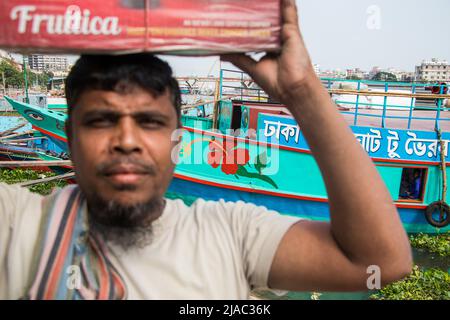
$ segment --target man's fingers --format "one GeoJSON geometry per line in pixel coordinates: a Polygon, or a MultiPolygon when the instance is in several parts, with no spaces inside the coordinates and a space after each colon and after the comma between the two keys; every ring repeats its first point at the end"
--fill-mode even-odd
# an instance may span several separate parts
{"type": "Polygon", "coordinates": [[[231,63],[237,67],[251,76],[255,73],[257,62],[250,57],[244,54],[228,54],[226,55],[222,55],[221,58],[222,61],[230,62],[231,63]]]}
{"type": "Polygon", "coordinates": [[[280,55],[280,53],[278,52],[267,52],[265,55],[260,61],[271,60],[276,60],[280,55]]]}
{"type": "Polygon", "coordinates": [[[268,93],[276,91],[273,87],[273,78],[276,77],[277,71],[277,66],[275,61],[277,54],[268,54],[258,62],[257,62],[250,57],[244,54],[238,54],[224,55],[221,57],[223,61],[226,61],[231,63],[246,73],[259,85],[268,93]]]}
{"type": "Polygon", "coordinates": [[[296,4],[295,0],[283,0],[282,3],[282,15],[283,25],[292,25],[298,27],[298,13],[296,4]]]}

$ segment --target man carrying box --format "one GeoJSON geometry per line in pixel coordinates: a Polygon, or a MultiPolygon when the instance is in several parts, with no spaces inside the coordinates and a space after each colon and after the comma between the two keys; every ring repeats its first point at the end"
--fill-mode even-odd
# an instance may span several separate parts
{"type": "Polygon", "coordinates": [[[209,202],[199,200],[189,207],[178,201],[163,199],[172,178],[175,166],[170,156],[177,142],[171,141],[172,132],[180,126],[180,91],[169,66],[157,58],[146,54],[119,56],[83,56],[72,69],[66,88],[69,112],[66,130],[78,186],[69,186],[46,199],[22,189],[0,184],[0,299],[247,299],[252,288],[259,287],[298,291],[354,291],[367,290],[368,269],[380,268],[382,285],[402,278],[410,272],[412,261],[409,243],[392,200],[373,164],[356,140],[314,72],[299,30],[295,1],[283,0],[282,50],[280,54],[270,54],[258,62],[244,55],[231,55],[222,57],[248,73],[264,90],[287,106],[300,125],[324,177],[330,201],[331,223],[307,221],[282,216],[265,208],[243,203],[209,202]]]}

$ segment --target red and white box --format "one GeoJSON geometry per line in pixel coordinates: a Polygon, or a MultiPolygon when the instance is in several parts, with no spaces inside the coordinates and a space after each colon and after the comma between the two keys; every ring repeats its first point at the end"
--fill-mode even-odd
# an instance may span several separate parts
{"type": "Polygon", "coordinates": [[[280,0],[1,0],[0,8],[0,47],[16,51],[81,53],[88,52],[107,52],[116,53],[148,51],[192,55],[240,52],[275,51],[279,49],[280,25],[280,0]]]}

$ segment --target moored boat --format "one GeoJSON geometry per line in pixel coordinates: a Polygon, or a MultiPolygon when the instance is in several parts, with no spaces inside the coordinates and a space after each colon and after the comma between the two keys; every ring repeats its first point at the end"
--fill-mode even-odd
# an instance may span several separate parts
{"type": "MultiPolygon", "coordinates": [[[[239,98],[227,99],[222,91],[214,108],[214,114],[204,114],[200,116],[186,115],[182,117],[183,128],[179,162],[169,191],[195,198],[200,197],[206,199],[251,202],[287,214],[315,220],[329,220],[329,207],[326,190],[320,171],[309,148],[300,128],[284,106],[274,102],[257,88],[249,92],[248,85],[239,98]]],[[[450,230],[449,198],[446,192],[446,178],[448,171],[450,132],[450,113],[444,112],[441,99],[445,96],[418,92],[425,84],[376,83],[385,87],[385,91],[370,90],[370,83],[365,88],[360,80],[355,88],[330,88],[330,94],[340,96],[335,100],[338,105],[345,105],[341,112],[353,130],[355,137],[373,160],[394,201],[406,230],[411,233],[421,232],[434,233],[450,230]],[[381,104],[378,99],[374,108],[363,97],[382,97],[381,104]],[[419,99],[432,100],[433,106],[418,104],[419,99]],[[402,98],[401,104],[395,105],[395,98],[402,98]],[[396,90],[389,90],[389,85],[396,86],[396,90]],[[346,95],[353,98],[344,101],[346,95]],[[403,84],[404,90],[398,90],[403,84]]],[[[64,131],[65,114],[43,109],[19,102],[7,99],[16,110],[32,123],[33,128],[48,136],[63,149],[67,150],[67,138],[64,131]]],[[[223,70],[221,74],[220,89],[227,87],[223,70]]],[[[363,194],[372,190],[361,190],[363,194]]]]}

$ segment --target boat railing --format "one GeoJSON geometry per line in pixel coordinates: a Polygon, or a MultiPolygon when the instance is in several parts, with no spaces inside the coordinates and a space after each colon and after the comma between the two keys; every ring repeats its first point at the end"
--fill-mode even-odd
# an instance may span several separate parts
{"type": "MultiPolygon", "coordinates": [[[[362,125],[378,126],[382,128],[393,127],[397,128],[412,129],[438,130],[442,128],[447,131],[450,127],[450,112],[443,112],[450,109],[449,85],[443,83],[395,82],[368,80],[357,80],[326,78],[321,78],[322,83],[349,123],[355,126],[362,125]]],[[[245,72],[235,70],[223,69],[220,72],[220,97],[225,98],[232,95],[242,101],[271,102],[271,98],[259,87],[252,80],[245,72]],[[233,82],[226,80],[233,78],[233,82]]]]}
{"type": "Polygon", "coordinates": [[[232,97],[239,100],[244,101],[268,102],[269,98],[268,94],[262,89],[245,73],[241,71],[236,70],[224,69],[220,69],[220,98],[232,97]]]}
{"type": "Polygon", "coordinates": [[[449,91],[449,85],[445,84],[427,83],[421,83],[389,82],[369,80],[353,80],[343,79],[321,78],[323,85],[327,88],[336,104],[342,107],[347,107],[341,113],[353,116],[353,125],[358,125],[361,117],[379,118],[381,122],[380,126],[385,129],[387,120],[392,119],[406,121],[406,129],[411,129],[414,121],[433,121],[436,130],[440,129],[442,124],[450,124],[450,117],[442,111],[450,109],[448,102],[450,98],[449,91]],[[365,110],[378,110],[378,113],[369,113],[365,110]],[[416,116],[414,111],[425,111],[416,116]]]}

